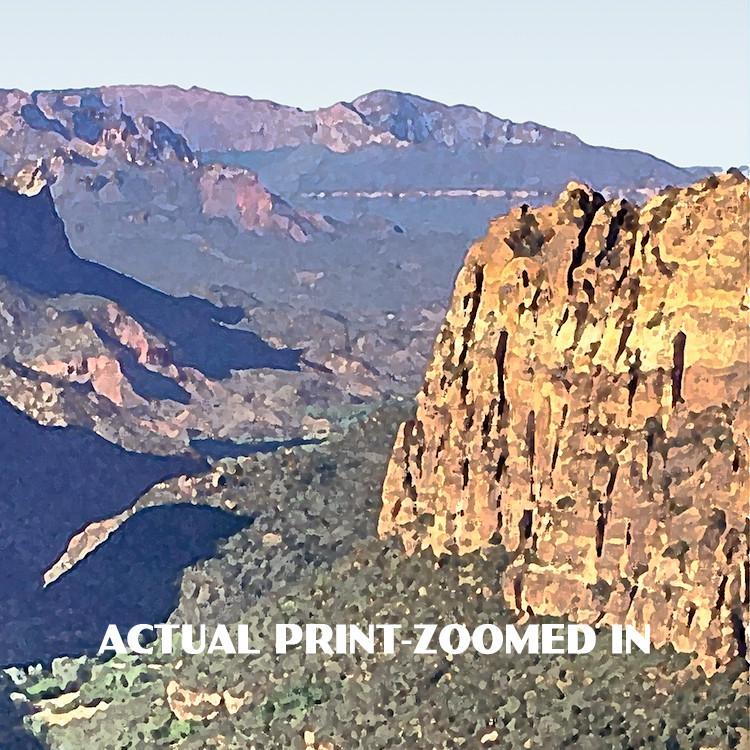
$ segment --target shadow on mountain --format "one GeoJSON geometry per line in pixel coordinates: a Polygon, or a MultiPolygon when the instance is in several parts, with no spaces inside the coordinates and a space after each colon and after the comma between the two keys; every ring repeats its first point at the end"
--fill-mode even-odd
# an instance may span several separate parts
{"type": "Polygon", "coordinates": [[[108,624],[115,623],[123,632],[137,623],[163,623],[177,605],[181,575],[185,568],[214,554],[218,540],[229,537],[252,522],[249,518],[237,516],[216,508],[177,504],[144,509],[132,517],[75,567],[46,589],[41,587],[41,580],[22,591],[14,590],[9,599],[4,594],[6,613],[0,625],[0,665],[48,662],[61,655],[94,654],[99,647],[108,624]]]}
{"type": "Polygon", "coordinates": [[[47,589],[42,587],[43,573],[65,550],[69,538],[91,521],[110,517],[127,507],[152,484],[175,475],[198,472],[206,467],[204,460],[187,456],[159,456],[131,453],[80,427],[42,427],[0,398],[0,455],[3,467],[3,487],[0,496],[0,556],[3,574],[0,578],[0,601],[4,605],[0,621],[0,665],[45,661],[60,655],[86,653],[97,648],[110,621],[127,627],[138,622],[162,622],[176,606],[178,581],[183,568],[212,553],[216,539],[232,535],[250,521],[213,508],[179,504],[143,510],[121,526],[108,540],[47,589]]]}
{"type": "Polygon", "coordinates": [[[158,372],[150,370],[139,362],[138,355],[131,349],[123,345],[99,327],[94,326],[97,335],[100,339],[111,351],[115,352],[123,374],[128,380],[136,394],[148,400],[172,400],[185,405],[191,402],[191,394],[173,380],[158,372]]]}
{"type": "MultiPolygon", "coordinates": [[[[2,592],[4,613],[0,621],[0,667],[38,663],[49,664],[55,657],[96,653],[109,623],[117,624],[122,633],[136,623],[164,623],[177,605],[181,575],[185,568],[213,554],[218,540],[232,535],[253,521],[215,508],[179,504],[145,509],[123,524],[111,537],[62,578],[46,589],[42,588],[40,580],[2,592]]],[[[11,680],[0,671],[0,746],[5,750],[34,750],[44,746],[25,730],[23,722],[24,708],[14,703],[10,695],[15,689],[11,680]]]]}
{"type": "Polygon", "coordinates": [[[191,394],[177,383],[169,378],[157,372],[151,371],[142,365],[133,351],[125,347],[120,347],[118,354],[118,360],[123,374],[128,380],[136,394],[148,400],[172,400],[182,404],[188,404],[191,400],[191,394]]]}
{"type": "Polygon", "coordinates": [[[25,713],[24,707],[16,705],[12,698],[12,693],[17,692],[17,688],[8,675],[0,672],[0,747],[4,750],[44,750],[45,746],[39,740],[26,731],[23,722],[23,717],[25,713]]]}
{"type": "Polygon", "coordinates": [[[60,556],[71,536],[92,521],[107,518],[130,506],[135,499],[155,483],[176,475],[199,472],[207,466],[203,460],[186,456],[158,456],[129,452],[80,427],[43,427],[0,398],[0,458],[3,468],[3,485],[0,494],[0,555],[4,574],[0,579],[0,601],[5,601],[17,588],[20,592],[41,578],[42,572],[60,556]]]}
{"type": "Polygon", "coordinates": [[[227,377],[232,369],[265,368],[297,370],[299,353],[293,349],[274,349],[252,332],[226,327],[241,321],[244,312],[238,307],[219,307],[198,297],[173,297],[96,263],[79,258],[72,252],[48,187],[34,197],[28,197],[0,188],[0,273],[31,290],[46,296],[74,293],[96,295],[115,301],[140,322],[169,341],[175,364],[197,368],[213,379],[227,377]]]}

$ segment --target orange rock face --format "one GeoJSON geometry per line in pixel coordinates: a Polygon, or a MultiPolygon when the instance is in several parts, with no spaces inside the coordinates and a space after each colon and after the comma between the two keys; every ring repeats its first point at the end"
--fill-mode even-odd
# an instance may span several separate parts
{"type": "Polygon", "coordinates": [[[608,202],[585,187],[571,185],[555,204],[538,209],[520,208],[492,223],[488,236],[469,250],[420,395],[415,420],[401,425],[384,486],[379,533],[400,535],[408,551],[429,547],[436,553],[464,554],[500,542],[516,555],[504,578],[507,602],[523,611],[598,623],[650,624],[653,645],[673,644],[677,650],[692,653],[708,673],[737,653],[744,654],[748,609],[748,367],[748,181],[736,171],[685,188],[667,190],[639,208],[624,201],[608,202]]]}

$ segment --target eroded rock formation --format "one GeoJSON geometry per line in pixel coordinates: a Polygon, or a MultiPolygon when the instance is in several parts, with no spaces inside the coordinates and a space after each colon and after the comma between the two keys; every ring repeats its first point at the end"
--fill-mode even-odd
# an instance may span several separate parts
{"type": "Polygon", "coordinates": [[[401,425],[384,486],[380,534],[400,534],[408,551],[431,546],[435,553],[464,554],[499,542],[517,553],[504,579],[507,600],[521,611],[600,623],[650,624],[654,645],[673,644],[677,650],[693,654],[708,673],[747,648],[743,631],[748,621],[748,181],[733,170],[683,189],[669,189],[639,208],[624,201],[608,202],[585,187],[571,184],[554,205],[532,210],[524,206],[493,222],[486,238],[471,248],[457,280],[451,306],[436,343],[414,420],[401,425]]]}
{"type": "Polygon", "coordinates": [[[312,234],[323,232],[330,233],[334,231],[333,225],[317,214],[293,209],[286,201],[268,191],[259,181],[256,174],[241,168],[211,164],[201,168],[199,186],[203,213],[208,216],[228,218],[239,227],[254,232],[275,231],[287,235],[297,242],[307,242],[312,234]]]}

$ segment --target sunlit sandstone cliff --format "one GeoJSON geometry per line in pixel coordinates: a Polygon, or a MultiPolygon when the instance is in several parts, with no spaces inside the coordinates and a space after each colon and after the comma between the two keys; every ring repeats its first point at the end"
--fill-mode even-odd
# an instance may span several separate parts
{"type": "Polygon", "coordinates": [[[517,554],[504,579],[507,600],[520,611],[600,623],[651,624],[654,645],[670,644],[692,654],[708,673],[747,648],[742,626],[748,623],[748,181],[735,170],[684,189],[668,189],[640,208],[623,201],[608,202],[583,186],[570,185],[555,204],[535,210],[522,207],[493,222],[486,238],[469,249],[419,397],[416,418],[400,427],[384,487],[379,533],[400,535],[408,551],[429,547],[436,553],[463,554],[499,542],[517,554]]]}

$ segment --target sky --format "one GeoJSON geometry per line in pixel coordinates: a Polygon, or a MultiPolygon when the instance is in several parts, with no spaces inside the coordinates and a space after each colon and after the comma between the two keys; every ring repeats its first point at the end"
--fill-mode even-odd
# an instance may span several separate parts
{"type": "Polygon", "coordinates": [[[750,0],[463,0],[457,3],[446,0],[203,0],[128,0],[121,2],[39,0],[4,4],[0,17],[0,86],[27,90],[127,83],[197,85],[208,89],[268,99],[310,110],[381,88],[406,91],[451,104],[468,104],[517,121],[530,120],[572,132],[592,144],[645,150],[679,165],[729,166],[750,163],[750,0]]]}

